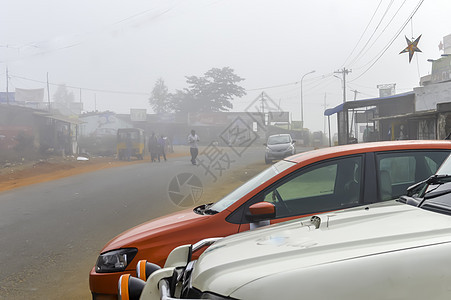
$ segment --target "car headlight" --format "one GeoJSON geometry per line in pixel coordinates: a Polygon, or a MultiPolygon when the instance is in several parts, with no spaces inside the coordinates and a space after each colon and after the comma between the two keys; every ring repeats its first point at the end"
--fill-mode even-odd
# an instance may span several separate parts
{"type": "Polygon", "coordinates": [[[126,248],[122,249],[114,250],[100,254],[97,261],[95,269],[97,273],[103,273],[120,272],[125,270],[128,265],[133,259],[136,255],[138,251],[136,248],[126,248]]]}
{"type": "Polygon", "coordinates": [[[294,148],[293,144],[292,146],[291,144],[289,147],[288,145],[287,151],[292,151],[294,148]]]}
{"type": "Polygon", "coordinates": [[[270,152],[272,150],[268,147],[266,147],[266,152],[270,152]]]}

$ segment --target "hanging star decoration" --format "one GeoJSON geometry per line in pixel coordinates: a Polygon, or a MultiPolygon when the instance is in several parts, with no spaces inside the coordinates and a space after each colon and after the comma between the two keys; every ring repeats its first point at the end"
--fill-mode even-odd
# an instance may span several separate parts
{"type": "Polygon", "coordinates": [[[415,52],[422,52],[417,46],[420,39],[422,35],[421,34],[418,38],[413,41],[413,42],[406,37],[405,36],[408,45],[406,48],[399,53],[400,54],[408,52],[409,54],[409,63],[410,63],[415,52]]]}

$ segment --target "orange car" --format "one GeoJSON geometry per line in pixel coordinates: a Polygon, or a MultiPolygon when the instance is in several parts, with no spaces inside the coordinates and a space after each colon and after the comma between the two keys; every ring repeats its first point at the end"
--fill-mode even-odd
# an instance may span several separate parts
{"type": "Polygon", "coordinates": [[[167,256],[172,249],[183,244],[190,244],[209,237],[226,236],[261,225],[257,217],[250,212],[250,205],[254,211],[271,203],[275,208],[275,214],[270,223],[275,223],[320,212],[329,211],[393,199],[405,193],[407,187],[432,175],[451,152],[451,143],[447,141],[397,141],[347,145],[304,152],[287,158],[273,165],[250,180],[216,203],[203,205],[166,216],[144,223],[125,232],[112,239],[102,250],[96,264],[90,274],[90,288],[94,299],[113,299],[117,297],[117,281],[122,274],[134,274],[137,260],[145,259],[163,266],[167,256]]]}

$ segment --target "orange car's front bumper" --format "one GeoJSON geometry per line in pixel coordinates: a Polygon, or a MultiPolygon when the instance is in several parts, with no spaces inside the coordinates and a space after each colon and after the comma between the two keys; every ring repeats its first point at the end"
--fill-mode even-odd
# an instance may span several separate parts
{"type": "Polygon", "coordinates": [[[108,273],[98,273],[95,271],[95,267],[93,267],[89,275],[89,283],[90,289],[93,295],[93,299],[100,300],[113,299],[117,299],[118,289],[118,282],[121,275],[125,274],[129,274],[134,275],[136,270],[130,270],[122,272],[108,273]]]}

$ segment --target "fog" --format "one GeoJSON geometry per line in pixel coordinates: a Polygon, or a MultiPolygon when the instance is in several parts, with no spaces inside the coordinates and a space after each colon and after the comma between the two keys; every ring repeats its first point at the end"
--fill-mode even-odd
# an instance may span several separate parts
{"type": "Polygon", "coordinates": [[[291,111],[293,120],[300,120],[300,80],[306,73],[316,70],[303,78],[304,121],[306,127],[313,131],[324,129],[323,109],[335,106],[343,102],[342,81],[338,70],[345,68],[351,70],[347,77],[346,95],[348,101],[377,97],[379,84],[396,84],[396,93],[410,91],[419,84],[420,77],[429,74],[431,66],[427,59],[440,58],[439,44],[445,35],[451,34],[450,0],[364,1],[353,0],[337,1],[194,0],[135,1],[61,1],[1,0],[2,14],[0,21],[0,91],[6,91],[6,67],[9,73],[9,90],[16,88],[45,88],[47,72],[50,84],[50,95],[54,94],[58,84],[66,84],[75,95],[75,101],[83,101],[84,111],[108,110],[120,113],[129,113],[130,108],[146,108],[148,113],[153,113],[147,100],[157,78],[163,78],[170,92],[186,87],[186,76],[201,76],[211,68],[231,67],[238,76],[246,79],[239,84],[247,90],[247,96],[233,101],[235,111],[242,111],[264,91],[285,110],[291,111]],[[422,35],[418,46],[423,52],[416,53],[409,64],[408,54],[398,54],[407,46],[405,37],[414,38],[422,35]]]}

